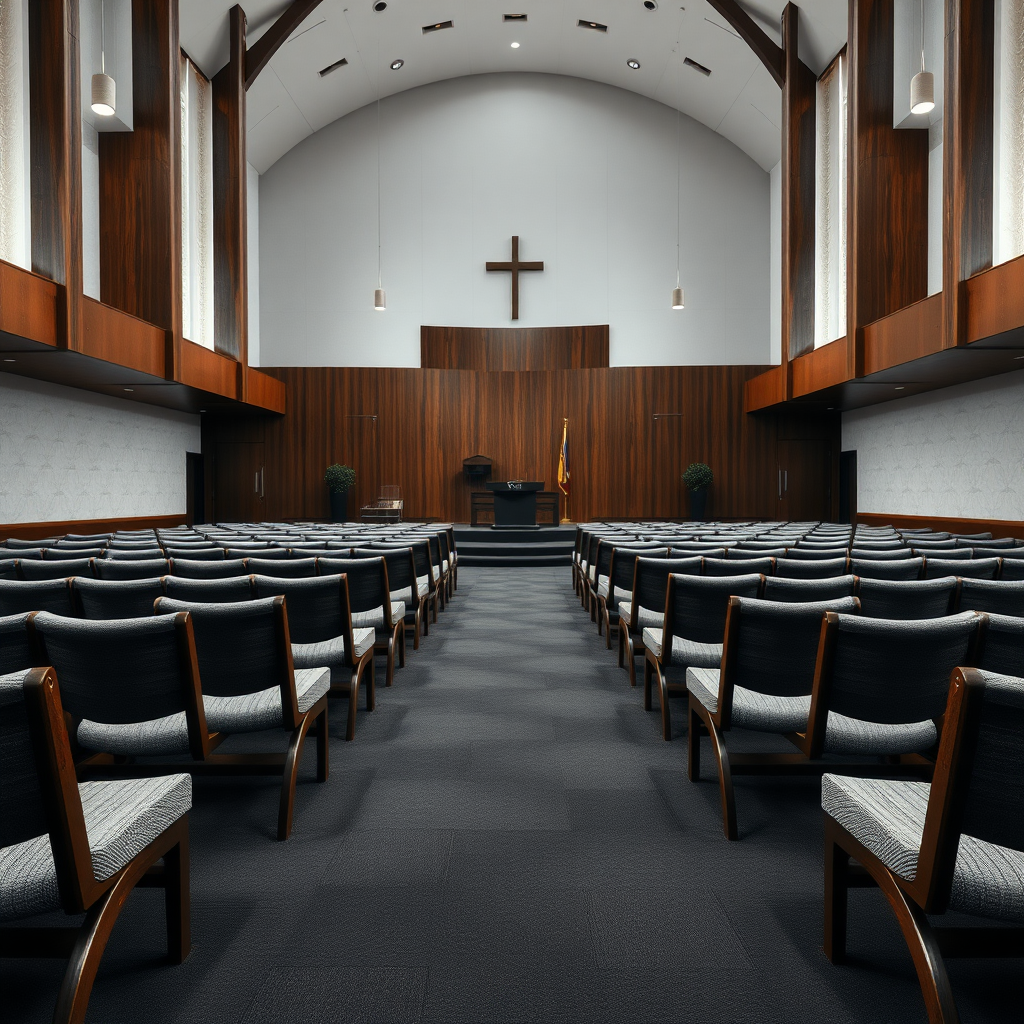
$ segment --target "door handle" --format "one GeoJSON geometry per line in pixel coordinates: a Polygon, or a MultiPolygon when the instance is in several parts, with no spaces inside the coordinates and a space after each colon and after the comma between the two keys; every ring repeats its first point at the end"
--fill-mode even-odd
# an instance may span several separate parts
{"type": "Polygon", "coordinates": [[[788,470],[783,470],[783,484],[784,492],[788,495],[788,470]]]}
{"type": "Polygon", "coordinates": [[[258,494],[259,492],[259,472],[257,471],[254,477],[254,492],[258,494]]]}
{"type": "Polygon", "coordinates": [[[260,480],[260,498],[262,501],[265,496],[265,466],[261,467],[259,476],[260,480]]]}
{"type": "Polygon", "coordinates": [[[781,467],[778,471],[778,498],[781,499],[782,495],[782,472],[781,467]]]}

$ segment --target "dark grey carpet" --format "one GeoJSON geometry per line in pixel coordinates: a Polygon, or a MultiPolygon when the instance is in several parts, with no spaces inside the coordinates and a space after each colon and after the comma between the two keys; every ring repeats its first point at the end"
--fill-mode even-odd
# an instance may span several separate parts
{"type": "MultiPolygon", "coordinates": [[[[738,782],[741,841],[730,845],[722,834],[712,764],[707,757],[701,786],[685,780],[683,735],[665,744],[656,714],[649,714],[573,597],[567,569],[465,569],[457,598],[388,691],[380,686],[375,713],[360,712],[356,741],[343,742],[344,708],[334,711],[331,778],[324,786],[312,781],[312,751],[308,748],[292,839],[274,842],[277,790],[274,781],[197,781],[192,828],[193,953],[180,968],[162,962],[162,898],[153,889],[133,893],[113,937],[92,997],[89,1020],[99,1022],[241,1022],[644,1021],[916,1024],[926,1019],[910,958],[880,893],[860,890],[851,896],[851,965],[833,968],[820,951],[822,908],[821,830],[816,781],[738,782]]],[[[965,1022],[1021,1021],[1019,961],[952,963],[953,984],[965,1022]]],[[[63,965],[57,962],[4,961],[0,967],[0,1016],[5,1021],[48,1021],[63,965]]]]}

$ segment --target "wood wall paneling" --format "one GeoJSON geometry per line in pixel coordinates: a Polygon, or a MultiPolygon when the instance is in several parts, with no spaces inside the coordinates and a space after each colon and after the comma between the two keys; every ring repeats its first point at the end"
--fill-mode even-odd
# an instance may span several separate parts
{"type": "Polygon", "coordinates": [[[259,407],[268,411],[283,414],[287,407],[287,388],[282,382],[273,377],[247,366],[246,371],[246,401],[249,405],[259,407]]]}
{"type": "Polygon", "coordinates": [[[901,309],[864,327],[864,374],[872,374],[941,351],[943,347],[943,298],[941,294],[935,294],[901,309]]]}
{"type": "Polygon", "coordinates": [[[609,325],[588,325],[573,327],[530,328],[477,328],[421,326],[421,368],[490,371],[521,371],[596,368],[609,366],[609,325]]]}
{"type": "Polygon", "coordinates": [[[101,296],[104,303],[156,326],[165,331],[165,366],[162,374],[173,381],[179,366],[182,328],[181,231],[181,166],[178,7],[176,0],[132,0],[134,127],[132,132],[103,132],[99,138],[101,296]]]}
{"type": "Polygon", "coordinates": [[[842,383],[848,379],[848,354],[847,339],[843,337],[797,357],[791,364],[792,398],[804,396],[842,383]]]}
{"type": "Polygon", "coordinates": [[[0,332],[50,346],[56,346],[58,342],[57,331],[58,286],[54,282],[22,268],[0,260],[0,332]]]}
{"type": "Polygon", "coordinates": [[[62,521],[0,524],[0,544],[9,537],[28,540],[45,539],[71,533],[89,534],[129,530],[167,528],[184,525],[187,517],[184,513],[158,516],[128,517],[109,519],[85,519],[62,521]]]}
{"type": "Polygon", "coordinates": [[[183,338],[181,349],[180,376],[181,383],[206,391],[234,399],[238,398],[238,382],[237,363],[233,360],[183,338]]]}
{"type": "Polygon", "coordinates": [[[783,366],[776,366],[767,371],[747,380],[744,386],[744,410],[749,413],[765,409],[786,401],[786,383],[785,379],[787,367],[783,366]]]}
{"type": "Polygon", "coordinates": [[[89,297],[84,297],[82,307],[82,337],[81,352],[86,355],[161,378],[165,375],[166,344],[166,332],[158,327],[110,306],[96,301],[89,297]]]}
{"type": "Polygon", "coordinates": [[[969,344],[1024,327],[1024,255],[1015,259],[990,268],[968,279],[963,286],[966,296],[966,321],[964,339],[969,344]]]}
{"type": "Polygon", "coordinates": [[[56,332],[58,346],[74,349],[79,342],[82,289],[82,199],[79,52],[79,0],[42,0],[28,4],[29,57],[32,271],[63,286],[58,293],[56,332]]]}

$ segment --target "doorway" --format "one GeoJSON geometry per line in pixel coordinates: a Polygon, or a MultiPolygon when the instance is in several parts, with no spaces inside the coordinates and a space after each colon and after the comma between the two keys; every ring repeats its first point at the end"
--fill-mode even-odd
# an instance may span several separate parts
{"type": "Polygon", "coordinates": [[[800,439],[796,440],[778,440],[777,445],[777,507],[776,518],[782,521],[829,521],[831,516],[832,481],[831,470],[831,443],[826,439],[800,439]]]}
{"type": "Polygon", "coordinates": [[[217,442],[214,451],[214,470],[213,517],[215,521],[242,522],[259,522],[264,519],[265,471],[263,442],[217,442]]]}
{"type": "Polygon", "coordinates": [[[849,524],[855,524],[857,512],[857,450],[840,452],[839,467],[839,522],[849,524]]]}
{"type": "Polygon", "coordinates": [[[204,461],[202,453],[186,452],[186,522],[189,527],[204,523],[206,519],[205,504],[205,490],[204,461]]]}

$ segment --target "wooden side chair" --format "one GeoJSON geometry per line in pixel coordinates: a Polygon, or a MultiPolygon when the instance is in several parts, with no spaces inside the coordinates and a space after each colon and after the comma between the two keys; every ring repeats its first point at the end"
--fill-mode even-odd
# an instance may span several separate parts
{"type": "Polygon", "coordinates": [[[164,593],[161,578],[132,580],[96,580],[84,578],[75,578],[70,585],[77,614],[82,618],[98,620],[129,618],[139,618],[152,615],[154,601],[164,593]]]}
{"type": "Polygon", "coordinates": [[[36,665],[33,648],[30,637],[28,623],[31,613],[20,613],[0,617],[0,676],[14,672],[26,670],[36,665]]]}
{"type": "Polygon", "coordinates": [[[824,578],[790,578],[778,576],[766,577],[763,595],[764,600],[791,602],[831,601],[841,598],[855,596],[856,578],[850,574],[824,578]]]}
{"type": "Polygon", "coordinates": [[[187,773],[124,781],[77,782],[55,671],[48,667],[0,677],[0,894],[0,957],[69,957],[52,1019],[58,1024],[79,1024],[84,1020],[102,954],[126,898],[138,884],[164,887],[169,960],[181,964],[191,949],[189,865],[187,814],[191,806],[191,778],[187,773]],[[73,927],[20,927],[12,922],[60,910],[69,915],[86,914],[83,923],[73,927]]]}
{"type": "Polygon", "coordinates": [[[953,671],[946,704],[945,722],[931,784],[905,780],[873,779],[827,774],[822,779],[822,805],[825,817],[825,954],[832,963],[842,963],[847,953],[848,889],[872,884],[881,889],[894,912],[914,962],[930,1024],[959,1024],[959,1016],[943,957],[1024,957],[1024,778],[1024,680],[961,667],[953,671]],[[930,919],[951,911],[1002,922],[1002,927],[937,926],[930,919]]]}
{"type": "Polygon", "coordinates": [[[413,632],[413,649],[418,651],[421,631],[427,614],[427,604],[429,597],[429,586],[425,583],[421,584],[417,581],[415,558],[411,547],[387,549],[354,548],[351,556],[356,559],[383,557],[386,564],[391,601],[395,603],[402,602],[405,607],[404,623],[406,632],[413,632]]]}
{"type": "Polygon", "coordinates": [[[49,611],[60,615],[71,616],[75,614],[69,580],[62,578],[57,579],[29,582],[20,580],[14,581],[0,580],[0,616],[35,611],[49,611]]]}
{"type": "Polygon", "coordinates": [[[990,581],[970,579],[962,579],[959,609],[994,613],[1019,617],[1024,617],[1024,581],[1010,581],[1006,580],[990,581]]]}
{"type": "Polygon", "coordinates": [[[94,559],[93,564],[93,573],[98,580],[114,581],[148,579],[158,578],[167,574],[170,570],[169,562],[161,557],[136,560],[106,559],[94,559]]]}
{"type": "Polygon", "coordinates": [[[888,619],[920,619],[944,617],[956,611],[959,598],[959,583],[956,576],[930,580],[883,580],[872,578],[858,577],[855,593],[860,598],[862,615],[873,618],[888,619]]]}
{"type": "Polygon", "coordinates": [[[764,577],[759,574],[723,577],[700,577],[672,574],[668,579],[662,628],[645,627],[643,634],[645,653],[644,680],[644,708],[652,711],[652,682],[657,685],[661,715],[663,740],[672,739],[670,697],[687,697],[687,670],[691,667],[719,668],[721,659],[730,596],[757,598],[763,591],[764,577]]]}
{"type": "Polygon", "coordinates": [[[622,545],[612,548],[607,577],[598,579],[597,595],[598,607],[597,614],[599,635],[605,634],[606,648],[611,649],[611,628],[619,626],[619,605],[631,601],[637,558],[644,557],[664,559],[668,557],[669,547],[638,547],[622,545]]]}
{"type": "Polygon", "coordinates": [[[993,613],[987,613],[978,660],[974,664],[988,671],[1013,676],[1024,677],[1024,618],[993,613]]]}

